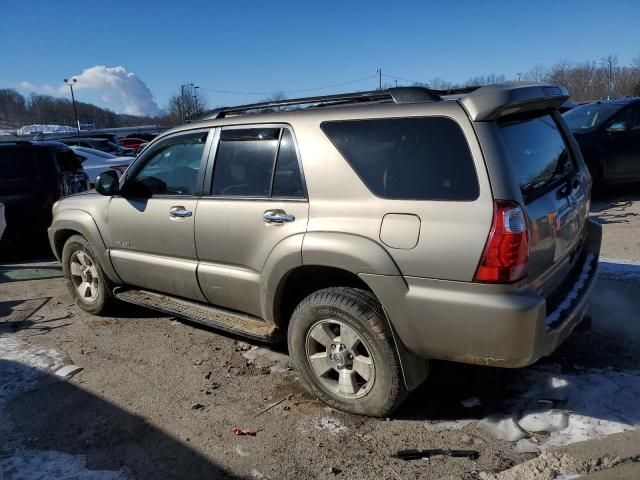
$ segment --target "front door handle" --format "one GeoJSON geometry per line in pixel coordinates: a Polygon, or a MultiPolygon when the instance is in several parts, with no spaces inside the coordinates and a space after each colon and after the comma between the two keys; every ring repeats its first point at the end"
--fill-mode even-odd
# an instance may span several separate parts
{"type": "Polygon", "coordinates": [[[263,217],[264,221],[269,224],[280,225],[286,223],[295,221],[295,216],[287,214],[284,210],[276,209],[265,211],[263,217]]]}
{"type": "Polygon", "coordinates": [[[175,206],[170,208],[169,215],[172,218],[187,218],[192,216],[192,211],[186,210],[185,207],[181,206],[175,206]]]}

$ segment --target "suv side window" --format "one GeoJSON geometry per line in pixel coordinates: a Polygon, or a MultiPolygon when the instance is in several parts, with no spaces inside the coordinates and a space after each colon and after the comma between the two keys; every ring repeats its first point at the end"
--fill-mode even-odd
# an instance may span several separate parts
{"type": "Polygon", "coordinates": [[[172,139],[151,154],[142,167],[131,180],[142,184],[150,190],[151,194],[160,195],[195,195],[198,190],[198,180],[201,163],[208,132],[200,132],[178,136],[172,139]]]}
{"type": "Polygon", "coordinates": [[[245,129],[231,129],[222,131],[216,155],[211,193],[215,196],[265,198],[276,197],[283,198],[304,198],[301,174],[292,134],[288,129],[274,128],[247,128],[245,129]]]}
{"type": "Polygon", "coordinates": [[[479,196],[479,188],[474,163],[465,137],[459,125],[451,119],[443,117],[416,117],[409,118],[374,119],[322,122],[321,128],[370,190],[377,196],[387,199],[473,201],[479,196]]]}

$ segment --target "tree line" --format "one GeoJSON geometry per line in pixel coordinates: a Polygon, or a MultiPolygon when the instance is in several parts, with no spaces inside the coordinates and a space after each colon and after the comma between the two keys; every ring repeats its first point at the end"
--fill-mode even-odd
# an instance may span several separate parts
{"type": "MultiPolygon", "coordinates": [[[[0,89],[0,128],[14,128],[31,124],[50,124],[75,126],[75,116],[72,101],[68,99],[33,93],[26,97],[14,89],[0,89]]],[[[98,128],[109,128],[156,124],[169,124],[169,120],[165,117],[143,117],[116,113],[89,103],[81,102],[75,102],[80,123],[93,123],[98,128]]]]}
{"type": "MultiPolygon", "coordinates": [[[[484,85],[516,80],[553,83],[566,86],[571,94],[571,100],[577,102],[629,96],[640,96],[640,55],[631,61],[630,65],[620,65],[617,56],[611,55],[598,61],[593,60],[580,63],[561,61],[549,68],[537,66],[525,72],[518,73],[516,78],[508,78],[504,75],[492,74],[473,77],[460,84],[436,78],[428,82],[413,84],[436,89],[447,89],[475,85],[484,85]]],[[[196,118],[208,109],[208,101],[193,84],[181,86],[180,91],[169,99],[166,116],[157,117],[142,117],[117,113],[88,103],[76,102],[80,122],[94,123],[97,128],[123,127],[149,124],[164,125],[173,125],[182,123],[196,118]]],[[[0,127],[17,127],[30,124],[41,124],[76,125],[72,102],[68,99],[33,93],[25,97],[14,89],[0,89],[0,127]]],[[[273,100],[287,98],[283,93],[279,92],[264,100],[273,100]]]]}

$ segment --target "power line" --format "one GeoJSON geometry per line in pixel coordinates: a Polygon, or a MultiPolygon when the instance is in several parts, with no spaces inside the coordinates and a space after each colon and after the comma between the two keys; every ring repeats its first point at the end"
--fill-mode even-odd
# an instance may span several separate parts
{"type": "MultiPolygon", "coordinates": [[[[327,85],[320,87],[293,90],[283,91],[284,94],[297,93],[307,92],[326,89],[357,83],[366,80],[371,79],[378,76],[377,72],[376,74],[371,75],[354,80],[327,85]]],[[[212,89],[201,87],[200,89],[208,92],[228,94],[243,95],[269,95],[274,92],[248,92],[225,90],[212,89]]]]}
{"type": "Polygon", "coordinates": [[[391,78],[397,80],[413,83],[424,84],[428,82],[412,80],[395,76],[387,74],[382,74],[382,76],[391,78]]]}

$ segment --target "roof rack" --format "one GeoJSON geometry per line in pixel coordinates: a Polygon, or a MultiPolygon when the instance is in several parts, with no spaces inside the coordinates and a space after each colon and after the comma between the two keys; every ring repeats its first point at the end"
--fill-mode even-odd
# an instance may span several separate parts
{"type": "Polygon", "coordinates": [[[424,87],[397,87],[384,90],[369,91],[289,99],[256,103],[215,109],[206,113],[196,121],[200,121],[223,118],[230,114],[236,114],[247,113],[253,110],[261,110],[280,107],[299,105],[309,105],[315,107],[335,106],[345,104],[371,102],[387,102],[392,101],[397,104],[435,102],[441,100],[440,92],[449,92],[432,90],[424,87]]]}

